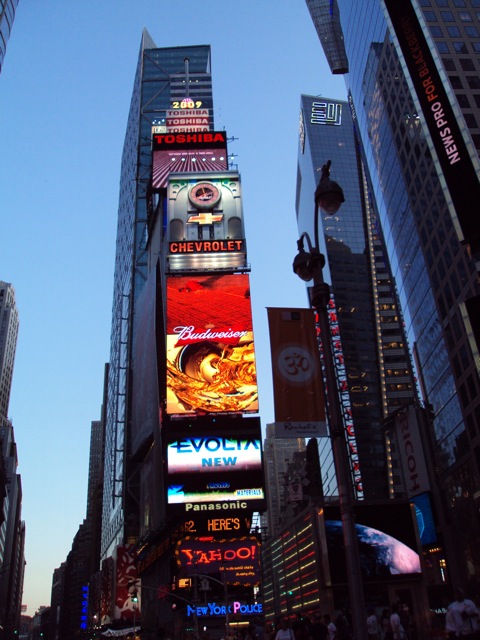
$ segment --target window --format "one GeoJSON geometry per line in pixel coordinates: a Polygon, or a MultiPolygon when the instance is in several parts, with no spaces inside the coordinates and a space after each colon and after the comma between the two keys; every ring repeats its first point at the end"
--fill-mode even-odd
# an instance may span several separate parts
{"type": "Polygon", "coordinates": [[[477,28],[474,26],[464,26],[464,30],[467,36],[472,37],[479,37],[480,35],[477,28]]]}
{"type": "Polygon", "coordinates": [[[480,51],[480,42],[474,42],[473,41],[472,46],[475,52],[479,53],[480,51]]]}
{"type": "Polygon", "coordinates": [[[459,7],[466,7],[465,0],[453,0],[453,2],[454,6],[459,7]]]}
{"type": "Polygon", "coordinates": [[[471,15],[470,12],[466,11],[460,11],[458,15],[459,15],[461,21],[464,22],[472,22],[473,20],[471,15]]]}
{"type": "Polygon", "coordinates": [[[477,124],[475,116],[472,114],[467,114],[464,114],[465,121],[468,127],[471,128],[477,128],[477,124]]]}
{"type": "Polygon", "coordinates": [[[471,89],[480,89],[480,79],[476,76],[467,76],[467,80],[468,84],[471,89]]]}
{"type": "Polygon", "coordinates": [[[461,89],[463,88],[462,83],[460,77],[456,76],[449,76],[450,81],[453,89],[461,89]]]}
{"type": "Polygon", "coordinates": [[[437,21],[436,14],[432,11],[424,11],[424,16],[426,21],[429,22],[435,22],[437,21]]]}
{"type": "Polygon", "coordinates": [[[459,27],[455,26],[448,26],[447,29],[448,34],[452,37],[460,37],[460,31],[459,27]]]}
{"type": "Polygon", "coordinates": [[[468,49],[465,43],[463,42],[454,42],[454,48],[457,53],[461,53],[466,54],[468,53],[468,49]]]}
{"type": "Polygon", "coordinates": [[[442,7],[448,7],[448,0],[436,0],[436,2],[437,6],[442,7]]]}
{"type": "Polygon", "coordinates": [[[452,12],[448,11],[441,11],[441,15],[444,22],[454,22],[455,20],[452,12]]]}
{"type": "Polygon", "coordinates": [[[456,96],[459,104],[461,108],[469,108],[470,106],[468,98],[466,95],[461,94],[456,96]]]}
{"type": "Polygon", "coordinates": [[[436,46],[439,53],[449,53],[449,51],[448,46],[446,42],[436,42],[436,46]]]}
{"type": "Polygon", "coordinates": [[[443,37],[443,33],[441,27],[434,25],[433,24],[430,28],[431,35],[434,37],[443,37]]]}
{"type": "Polygon", "coordinates": [[[446,71],[455,71],[456,69],[454,60],[449,58],[446,58],[442,60],[446,71]]]}
{"type": "Polygon", "coordinates": [[[463,70],[468,71],[475,71],[475,66],[473,60],[470,58],[465,58],[467,59],[462,58],[461,60],[460,58],[460,63],[463,70]]]}

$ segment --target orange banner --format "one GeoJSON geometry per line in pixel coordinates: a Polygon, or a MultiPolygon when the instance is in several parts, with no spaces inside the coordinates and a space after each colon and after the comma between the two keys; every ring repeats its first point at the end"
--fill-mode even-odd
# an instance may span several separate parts
{"type": "Polygon", "coordinates": [[[325,419],[325,409],[323,383],[313,309],[267,308],[268,315],[271,349],[276,430],[276,437],[314,437],[327,435],[325,419]]]}

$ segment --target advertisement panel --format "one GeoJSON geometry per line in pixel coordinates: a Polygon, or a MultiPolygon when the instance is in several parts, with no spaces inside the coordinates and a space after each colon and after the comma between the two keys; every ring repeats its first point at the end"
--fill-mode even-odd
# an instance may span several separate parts
{"type": "Polygon", "coordinates": [[[187,536],[178,542],[175,552],[176,560],[182,576],[191,576],[195,574],[209,575],[218,573],[226,584],[257,585],[260,580],[260,542],[255,536],[246,536],[241,538],[219,539],[212,537],[195,537],[187,536]]]}
{"type": "MultiPolygon", "coordinates": [[[[407,577],[411,578],[416,575],[420,578],[421,568],[412,504],[387,503],[380,505],[355,505],[355,519],[363,582],[383,581],[407,577]]],[[[338,507],[326,506],[322,514],[324,527],[322,532],[325,536],[324,542],[327,549],[329,570],[332,584],[347,583],[344,546],[340,511],[338,507]]]]}
{"type": "Polygon", "coordinates": [[[140,582],[137,577],[137,571],[134,560],[133,551],[133,547],[129,546],[119,546],[117,549],[116,574],[116,588],[114,618],[116,620],[133,620],[134,616],[138,616],[140,612],[140,589],[137,590],[138,602],[134,604],[131,597],[130,589],[131,582],[138,586],[140,582]]]}
{"type": "Polygon", "coordinates": [[[314,437],[327,435],[323,384],[313,309],[268,308],[274,394],[274,401],[276,432],[277,437],[314,437]]]}
{"type": "Polygon", "coordinates": [[[167,211],[168,271],[207,271],[215,269],[237,271],[246,267],[246,248],[242,206],[241,184],[239,172],[225,171],[213,173],[169,173],[167,190],[167,211]]]}
{"type": "MultiPolygon", "coordinates": [[[[477,204],[480,199],[480,182],[458,120],[455,113],[420,24],[411,0],[384,0],[385,5],[393,27],[428,128],[456,214],[456,222],[463,240],[470,245],[474,253],[480,249],[480,229],[477,204]]],[[[471,148],[474,155],[473,144],[471,148]]]]}
{"type": "Polygon", "coordinates": [[[415,407],[409,407],[406,409],[398,412],[395,417],[395,426],[396,440],[404,478],[408,498],[430,490],[430,485],[420,433],[415,407]]]}
{"type": "Polygon", "coordinates": [[[199,109],[187,108],[185,109],[172,109],[166,111],[166,128],[168,132],[203,131],[209,131],[209,109],[199,109]]]}
{"type": "Polygon", "coordinates": [[[166,408],[167,414],[194,414],[236,412],[258,412],[258,396],[249,283],[248,274],[225,275],[209,274],[171,277],[167,278],[167,397],[166,408]]]}
{"type": "Polygon", "coordinates": [[[153,157],[152,162],[152,190],[157,191],[166,188],[169,174],[173,172],[209,172],[226,171],[228,167],[227,144],[227,135],[225,131],[193,133],[179,132],[154,133],[152,140],[153,157]]]}
{"type": "MultiPolygon", "coordinates": [[[[248,514],[263,507],[265,495],[262,456],[260,420],[256,418],[231,418],[225,417],[192,425],[181,422],[177,425],[171,423],[164,436],[167,464],[167,502],[170,507],[179,507],[186,515],[194,517],[200,512],[227,518],[232,517],[231,510],[239,510],[248,514]]],[[[220,530],[222,525],[218,522],[216,526],[220,530]]]]}

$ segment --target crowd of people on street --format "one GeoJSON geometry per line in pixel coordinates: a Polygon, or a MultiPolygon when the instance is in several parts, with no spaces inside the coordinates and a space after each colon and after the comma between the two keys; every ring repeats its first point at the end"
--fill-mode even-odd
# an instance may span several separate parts
{"type": "MultiPolygon", "coordinates": [[[[269,623],[264,626],[259,619],[255,620],[243,634],[241,638],[228,638],[224,640],[356,640],[347,610],[341,610],[334,615],[317,613],[312,616],[297,614],[295,618],[283,617],[274,624],[269,623]]],[[[417,635],[407,607],[396,601],[390,609],[385,608],[379,614],[370,606],[366,612],[366,625],[369,640],[424,640],[417,635]]],[[[455,593],[455,599],[447,608],[445,619],[445,638],[451,640],[458,638],[465,640],[480,640],[480,610],[471,599],[466,598],[462,590],[458,588],[455,593]]]]}

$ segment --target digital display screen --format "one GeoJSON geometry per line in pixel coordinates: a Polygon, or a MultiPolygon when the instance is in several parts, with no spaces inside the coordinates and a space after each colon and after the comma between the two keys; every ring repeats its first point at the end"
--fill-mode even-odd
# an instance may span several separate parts
{"type": "Polygon", "coordinates": [[[170,277],[167,281],[167,414],[241,413],[258,411],[258,396],[249,283],[248,274],[218,275],[211,274],[170,277]]]}
{"type": "Polygon", "coordinates": [[[435,523],[431,503],[430,495],[427,492],[411,498],[415,508],[418,528],[422,545],[429,545],[437,542],[438,537],[436,531],[435,523]]]}
{"type": "Polygon", "coordinates": [[[153,191],[167,188],[168,174],[175,172],[215,172],[228,170],[227,141],[226,132],[206,132],[204,133],[181,133],[159,134],[153,136],[152,187],[153,191]]]}
{"type": "Polygon", "coordinates": [[[261,441],[260,419],[256,418],[230,418],[224,417],[219,424],[214,421],[202,421],[198,424],[180,423],[181,427],[172,422],[165,431],[164,438],[167,462],[167,504],[172,505],[190,505],[185,510],[194,515],[198,510],[194,505],[203,504],[205,511],[220,512],[227,516],[228,505],[224,507],[225,502],[233,503],[231,507],[252,510],[257,502],[262,503],[265,497],[261,441]]]}
{"type": "MultiPolygon", "coordinates": [[[[390,579],[396,576],[410,576],[421,573],[420,557],[418,551],[411,504],[384,504],[380,505],[355,505],[355,521],[363,581],[378,581],[390,579]]],[[[326,507],[324,511],[324,522],[326,542],[332,583],[345,583],[347,579],[341,517],[339,507],[326,507]]]]}

